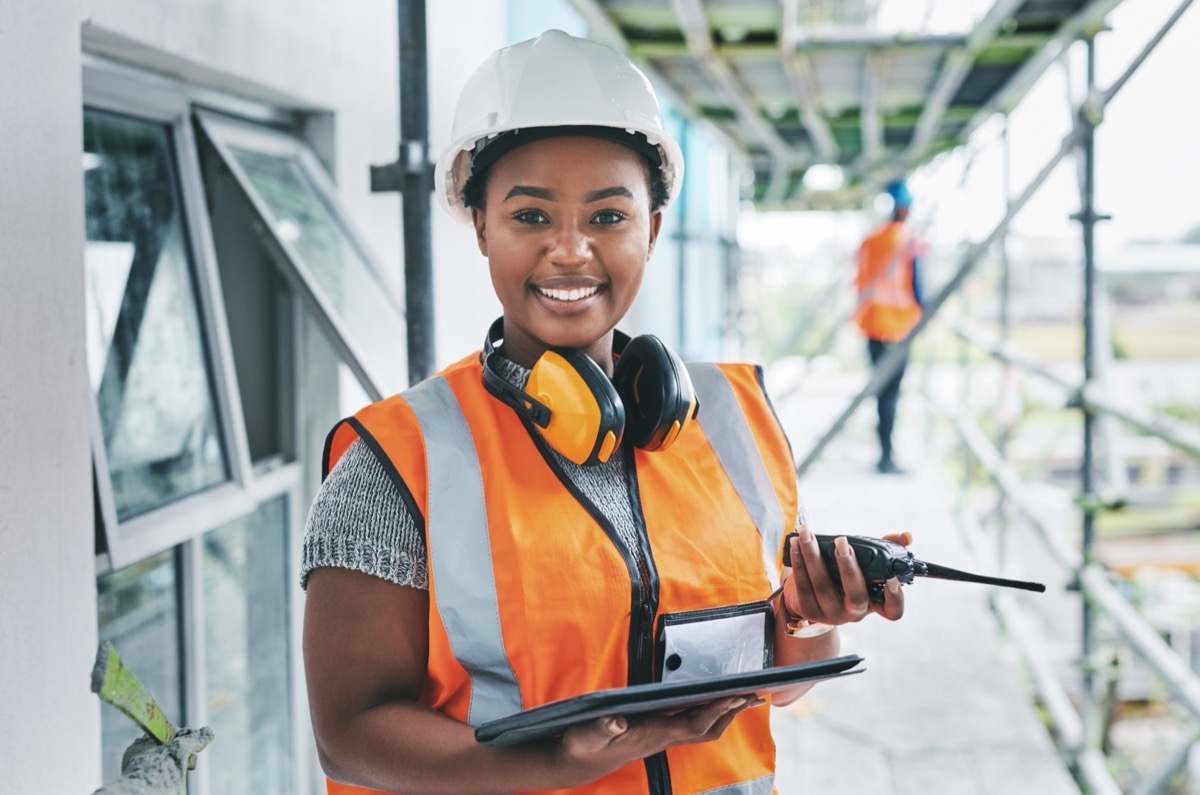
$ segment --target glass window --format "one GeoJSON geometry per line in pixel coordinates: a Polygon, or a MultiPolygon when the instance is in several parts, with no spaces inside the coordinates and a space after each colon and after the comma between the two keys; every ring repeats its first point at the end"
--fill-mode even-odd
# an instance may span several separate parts
{"type": "Polygon", "coordinates": [[[317,173],[318,161],[301,141],[263,129],[248,130],[243,126],[204,116],[202,129],[209,135],[284,252],[292,277],[305,286],[298,291],[325,326],[334,344],[365,377],[363,387],[377,398],[397,392],[406,384],[403,313],[394,294],[357,243],[317,173]]]}
{"type": "Polygon", "coordinates": [[[170,140],[169,127],[95,110],[84,111],[84,172],[87,239],[85,245],[87,346],[89,372],[98,407],[118,518],[123,520],[226,480],[229,474],[217,418],[170,140]]]}
{"type": "MultiPolygon", "coordinates": [[[[153,695],[168,719],[179,726],[186,722],[182,704],[181,673],[181,645],[176,558],[174,551],[167,551],[101,577],[97,580],[100,641],[112,641],[122,659],[153,695]]],[[[121,758],[126,748],[143,732],[134,722],[116,709],[103,704],[101,711],[102,732],[103,778],[107,782],[119,777],[121,758]]]]}
{"type": "Polygon", "coordinates": [[[207,676],[208,722],[218,739],[205,753],[211,781],[210,792],[226,795],[281,795],[289,791],[290,735],[287,590],[286,499],[282,497],[262,505],[250,515],[212,531],[203,538],[203,571],[205,602],[205,653],[207,676]]]}
{"type": "Polygon", "coordinates": [[[200,146],[200,160],[233,357],[251,461],[256,463],[275,457],[287,462],[295,458],[295,417],[293,296],[258,233],[254,209],[223,162],[209,146],[200,146]]]}

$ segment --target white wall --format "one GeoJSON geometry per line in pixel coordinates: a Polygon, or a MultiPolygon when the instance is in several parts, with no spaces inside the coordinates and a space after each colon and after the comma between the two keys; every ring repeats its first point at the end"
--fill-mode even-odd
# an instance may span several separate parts
{"type": "Polygon", "coordinates": [[[73,1],[19,0],[5,3],[0,25],[0,717],[0,788],[7,792],[89,793],[99,784],[99,702],[90,692],[90,672],[97,644],[89,438],[89,402],[84,346],[84,299],[79,28],[73,1]]]}
{"type": "MultiPolygon", "coordinates": [[[[440,367],[456,361],[481,346],[487,327],[493,319],[501,314],[501,308],[492,288],[486,260],[479,254],[473,229],[454,220],[435,201],[433,211],[433,247],[436,343],[435,360],[440,367]]],[[[507,17],[504,2],[480,2],[476,0],[427,0],[429,43],[430,121],[431,156],[436,158],[449,142],[455,104],[461,88],[475,68],[493,51],[506,44],[507,17]]]]}

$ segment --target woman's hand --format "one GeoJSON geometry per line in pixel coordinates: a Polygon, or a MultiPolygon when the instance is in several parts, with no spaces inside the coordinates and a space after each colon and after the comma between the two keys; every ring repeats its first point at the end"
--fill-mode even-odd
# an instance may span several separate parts
{"type": "Polygon", "coordinates": [[[560,753],[563,765],[598,777],[674,746],[707,742],[718,739],[739,713],[748,708],[764,704],[762,700],[751,697],[722,698],[672,715],[650,714],[627,718],[620,716],[603,718],[573,726],[562,737],[560,753]]]}
{"type": "MultiPolygon", "coordinates": [[[[788,610],[815,623],[838,625],[860,621],[873,612],[893,621],[901,618],[904,612],[904,598],[899,582],[894,578],[887,580],[883,602],[871,601],[866,582],[848,541],[843,537],[837,537],[835,544],[840,584],[829,574],[814,535],[806,526],[800,525],[798,537],[790,539],[792,567],[782,595],[788,610]]],[[[907,547],[913,541],[910,533],[884,535],[884,539],[907,547]]]]}

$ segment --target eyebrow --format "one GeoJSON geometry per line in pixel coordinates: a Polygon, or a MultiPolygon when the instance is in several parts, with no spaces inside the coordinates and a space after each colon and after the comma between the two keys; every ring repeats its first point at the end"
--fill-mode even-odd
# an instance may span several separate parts
{"type": "Polygon", "coordinates": [[[534,198],[550,201],[555,201],[555,195],[552,191],[542,188],[521,185],[517,185],[512,188],[505,197],[504,202],[516,196],[528,196],[534,198]]]}
{"type": "MultiPolygon", "coordinates": [[[[556,201],[556,196],[553,191],[543,188],[521,185],[516,185],[506,195],[504,201],[519,196],[525,196],[550,201],[556,201]]],[[[633,199],[633,195],[630,190],[622,186],[616,186],[591,192],[585,195],[584,203],[592,203],[616,196],[633,199]]]]}
{"type": "Polygon", "coordinates": [[[590,203],[617,196],[633,199],[631,191],[622,186],[616,186],[592,192],[587,194],[584,199],[585,203],[590,203]]]}

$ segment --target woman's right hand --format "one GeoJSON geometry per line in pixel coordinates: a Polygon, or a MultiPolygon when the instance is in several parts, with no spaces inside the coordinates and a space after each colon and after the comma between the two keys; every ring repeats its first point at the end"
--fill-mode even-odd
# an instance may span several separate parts
{"type": "Polygon", "coordinates": [[[560,751],[563,763],[583,772],[593,773],[598,777],[675,746],[713,741],[719,738],[739,713],[748,708],[765,703],[751,696],[719,699],[675,714],[650,714],[627,718],[621,716],[605,717],[568,728],[562,739],[560,751]]]}

